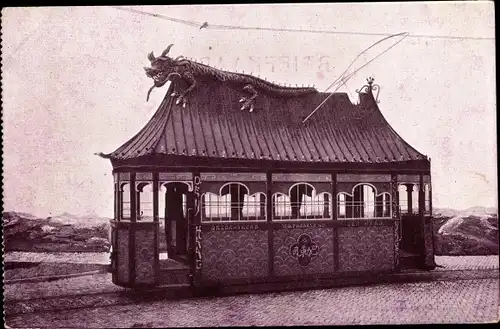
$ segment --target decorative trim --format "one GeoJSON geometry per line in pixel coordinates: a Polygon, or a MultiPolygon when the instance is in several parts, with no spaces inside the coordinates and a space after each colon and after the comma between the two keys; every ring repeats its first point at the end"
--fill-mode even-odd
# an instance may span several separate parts
{"type": "Polygon", "coordinates": [[[260,181],[266,181],[266,174],[264,173],[216,173],[210,172],[208,173],[201,173],[201,179],[204,181],[260,181]]]}
{"type": "Polygon", "coordinates": [[[391,180],[391,175],[389,174],[377,174],[379,175],[373,174],[337,174],[337,182],[354,182],[359,183],[370,182],[374,183],[375,182],[390,182],[391,180]]]}
{"type": "Polygon", "coordinates": [[[272,181],[275,182],[326,182],[331,183],[331,174],[311,174],[303,173],[305,174],[293,173],[272,173],[272,181]]]}
{"type": "Polygon", "coordinates": [[[129,181],[130,179],[130,173],[126,172],[122,172],[118,173],[119,177],[118,175],[120,181],[129,181]]]}
{"type": "Polygon", "coordinates": [[[418,175],[398,174],[400,175],[397,175],[397,180],[399,184],[410,183],[419,183],[420,181],[420,176],[418,175]]]}
{"type": "Polygon", "coordinates": [[[166,173],[164,172],[160,172],[159,175],[159,180],[162,181],[189,181],[193,179],[193,174],[189,172],[170,172],[166,173]]]}
{"type": "Polygon", "coordinates": [[[153,174],[149,172],[137,172],[136,175],[136,181],[152,181],[153,179],[153,174]]]}
{"type": "Polygon", "coordinates": [[[254,230],[266,230],[268,226],[266,222],[262,223],[246,223],[243,221],[240,223],[219,223],[215,224],[209,223],[202,223],[202,232],[215,231],[240,231],[245,230],[243,231],[254,230]]]}
{"type": "Polygon", "coordinates": [[[297,238],[297,242],[293,243],[290,247],[290,253],[293,258],[297,259],[300,266],[304,267],[310,264],[311,260],[318,255],[319,249],[318,245],[312,241],[311,235],[304,233],[297,238]]]}
{"type": "Polygon", "coordinates": [[[159,182],[159,186],[164,186],[165,184],[174,183],[182,183],[187,185],[188,187],[188,192],[193,192],[193,182],[191,181],[164,181],[160,180],[159,182]]]}
{"type": "Polygon", "coordinates": [[[400,222],[401,218],[399,212],[399,198],[398,187],[399,187],[398,180],[398,175],[394,174],[391,177],[392,206],[392,217],[396,220],[394,226],[394,267],[397,272],[399,269],[399,250],[401,238],[401,224],[400,222]]]}

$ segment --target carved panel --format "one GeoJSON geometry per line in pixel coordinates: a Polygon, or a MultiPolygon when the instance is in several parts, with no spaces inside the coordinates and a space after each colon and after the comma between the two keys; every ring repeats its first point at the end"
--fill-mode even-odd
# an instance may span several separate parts
{"type": "Polygon", "coordinates": [[[129,280],[129,232],[127,228],[118,229],[117,236],[117,256],[116,254],[117,260],[117,277],[118,281],[127,283],[129,280]]]}
{"type": "Polygon", "coordinates": [[[399,174],[401,175],[397,175],[398,184],[399,183],[419,183],[420,181],[420,177],[419,175],[415,175],[399,174]]]}
{"type": "Polygon", "coordinates": [[[281,229],[274,231],[274,269],[276,275],[307,275],[325,273],[334,273],[333,228],[322,228],[320,229],[281,229]]]}
{"type": "Polygon", "coordinates": [[[344,182],[363,183],[386,182],[390,182],[391,180],[391,175],[389,174],[338,174],[337,177],[337,182],[344,182]]]}
{"type": "Polygon", "coordinates": [[[330,174],[308,174],[306,173],[302,174],[296,173],[272,173],[272,181],[275,182],[331,182],[332,178],[330,174]]]}
{"type": "Polygon", "coordinates": [[[140,284],[147,284],[154,283],[155,279],[155,270],[154,272],[155,259],[154,230],[139,230],[135,232],[135,250],[136,264],[135,275],[136,273],[135,283],[140,284]]]}
{"type": "Polygon", "coordinates": [[[136,181],[152,181],[153,179],[153,174],[148,172],[137,172],[136,175],[136,181]]]}
{"type": "Polygon", "coordinates": [[[164,181],[190,181],[194,178],[193,177],[192,173],[180,172],[170,172],[166,173],[162,172],[164,173],[159,173],[159,180],[164,181]]]}
{"type": "Polygon", "coordinates": [[[394,268],[394,228],[391,226],[373,226],[371,227],[360,227],[338,228],[339,262],[339,271],[375,271],[390,270],[394,268]]]}
{"type": "Polygon", "coordinates": [[[264,277],[268,275],[268,235],[267,231],[215,231],[204,233],[202,243],[203,252],[202,267],[202,276],[204,280],[217,281],[223,281],[227,279],[247,278],[264,277]]]}
{"type": "Polygon", "coordinates": [[[122,181],[129,181],[130,179],[130,173],[119,173],[119,180],[122,181]]]}
{"type": "Polygon", "coordinates": [[[201,179],[204,181],[232,182],[255,181],[266,181],[267,179],[265,173],[201,173],[201,179]]]}

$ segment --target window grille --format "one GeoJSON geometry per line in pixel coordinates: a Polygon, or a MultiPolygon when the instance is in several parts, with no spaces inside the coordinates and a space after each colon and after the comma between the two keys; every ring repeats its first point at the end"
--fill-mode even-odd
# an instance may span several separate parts
{"type": "Polygon", "coordinates": [[[315,190],[310,184],[300,183],[291,187],[289,195],[281,193],[275,193],[273,196],[273,220],[310,219],[331,219],[332,209],[331,196],[329,193],[323,192],[317,195],[315,190]]]}
{"type": "Polygon", "coordinates": [[[213,193],[207,192],[202,195],[202,206],[203,212],[202,217],[202,221],[206,222],[229,221],[241,221],[266,220],[266,197],[265,193],[260,192],[250,195],[248,187],[240,183],[227,183],[221,189],[219,196],[213,193]]]}
{"type": "Polygon", "coordinates": [[[390,194],[386,192],[379,194],[377,194],[375,189],[369,185],[363,184],[355,187],[352,195],[347,193],[339,193],[337,197],[337,219],[344,219],[367,218],[391,218],[391,198],[390,194]]]}

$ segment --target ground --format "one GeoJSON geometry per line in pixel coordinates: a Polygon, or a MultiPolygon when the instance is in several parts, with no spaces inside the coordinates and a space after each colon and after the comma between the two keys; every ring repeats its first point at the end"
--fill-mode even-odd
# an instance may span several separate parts
{"type": "Polygon", "coordinates": [[[376,324],[451,323],[484,323],[498,320],[499,284],[498,278],[491,279],[444,281],[378,285],[292,292],[232,296],[226,297],[155,301],[136,304],[18,315],[7,319],[7,325],[13,328],[33,327],[68,328],[80,327],[93,328],[118,327],[164,327],[205,326],[255,326],[312,325],[376,324]]]}

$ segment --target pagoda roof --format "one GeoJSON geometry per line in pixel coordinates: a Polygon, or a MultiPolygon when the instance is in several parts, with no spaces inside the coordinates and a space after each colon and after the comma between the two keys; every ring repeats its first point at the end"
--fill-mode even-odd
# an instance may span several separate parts
{"type": "Polygon", "coordinates": [[[182,90],[175,81],[171,83],[159,108],[146,125],[134,136],[113,152],[102,156],[111,159],[113,165],[120,163],[148,161],[152,159],[187,158],[205,163],[211,159],[226,161],[238,159],[238,164],[248,160],[300,163],[348,164],[356,163],[360,164],[428,162],[427,157],[419,152],[400,137],[384,118],[371,91],[371,83],[365,92],[359,92],[360,99],[359,104],[353,104],[346,93],[322,93],[314,89],[285,95],[262,89],[258,91],[254,111],[241,110],[242,87],[236,83],[203,77],[197,79],[196,87],[187,96],[187,105],[177,104],[175,97],[171,97],[174,88],[182,90]],[[319,105],[325,103],[303,123],[305,118],[319,105]]]}

